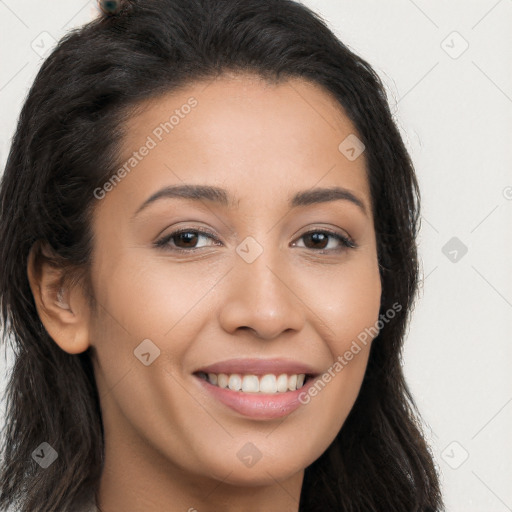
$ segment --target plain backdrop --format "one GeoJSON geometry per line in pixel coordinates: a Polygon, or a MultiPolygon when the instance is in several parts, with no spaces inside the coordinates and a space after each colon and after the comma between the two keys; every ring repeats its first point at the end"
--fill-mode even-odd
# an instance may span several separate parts
{"type": "MultiPolygon", "coordinates": [[[[512,249],[512,66],[512,0],[450,0],[310,0],[303,2],[321,15],[344,43],[370,62],[386,84],[392,109],[416,167],[422,194],[422,227],[419,243],[424,278],[403,354],[406,377],[424,418],[426,433],[441,474],[447,510],[457,512],[512,512],[512,381],[509,368],[512,357],[512,281],[509,259],[512,249]]],[[[20,109],[46,51],[68,31],[97,15],[96,0],[0,0],[0,163],[3,170],[20,109]]],[[[0,393],[4,387],[4,375],[12,362],[8,352],[6,360],[2,353],[0,360],[0,393]]]]}

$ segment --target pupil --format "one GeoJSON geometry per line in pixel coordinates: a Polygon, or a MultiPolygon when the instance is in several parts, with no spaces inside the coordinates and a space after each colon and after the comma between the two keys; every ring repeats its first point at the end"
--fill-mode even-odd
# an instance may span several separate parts
{"type": "MultiPolygon", "coordinates": [[[[323,242],[329,241],[328,240],[328,238],[326,234],[322,233],[311,233],[313,234],[306,235],[306,240],[313,240],[314,243],[323,242]]],[[[325,248],[326,245],[325,242],[321,248],[325,248]]],[[[307,242],[305,246],[308,246],[307,242]]]]}
{"type": "Polygon", "coordinates": [[[182,242],[183,240],[188,247],[188,243],[189,244],[193,246],[196,242],[197,234],[195,234],[191,232],[187,232],[183,233],[180,233],[178,236],[182,242]],[[192,242],[191,244],[189,243],[192,242]]]}

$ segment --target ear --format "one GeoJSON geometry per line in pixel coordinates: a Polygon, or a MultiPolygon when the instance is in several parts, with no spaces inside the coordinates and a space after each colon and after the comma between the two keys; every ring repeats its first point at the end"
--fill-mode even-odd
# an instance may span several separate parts
{"type": "Polygon", "coordinates": [[[77,284],[72,286],[64,284],[63,270],[51,262],[50,250],[37,241],[30,249],[27,265],[27,275],[40,319],[51,338],[59,345],[61,349],[71,354],[81,353],[89,348],[89,330],[90,308],[83,289],[77,284]]]}

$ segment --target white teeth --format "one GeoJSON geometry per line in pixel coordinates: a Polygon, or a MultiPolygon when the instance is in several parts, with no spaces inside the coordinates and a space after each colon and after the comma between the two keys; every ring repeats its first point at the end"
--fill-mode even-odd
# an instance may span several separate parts
{"type": "Polygon", "coordinates": [[[265,393],[276,393],[277,391],[277,387],[276,376],[271,374],[268,374],[263,376],[263,377],[260,381],[260,392],[265,393]]]}
{"type": "Polygon", "coordinates": [[[239,391],[242,387],[242,379],[240,375],[236,374],[231,374],[229,377],[228,383],[229,389],[236,391],[239,391]]]}
{"type": "Polygon", "coordinates": [[[290,390],[296,390],[297,388],[297,375],[291,375],[288,379],[288,386],[290,390]]]}
{"type": "Polygon", "coordinates": [[[288,389],[288,376],[285,374],[281,374],[277,379],[277,391],[280,392],[286,392],[288,389]]]}
{"type": "MultiPolygon", "coordinates": [[[[228,386],[228,379],[229,381],[228,375],[222,373],[217,375],[217,381],[216,385],[219,387],[223,388],[227,388],[228,386]]],[[[215,384],[211,379],[210,381],[211,383],[215,385],[215,384]]],[[[208,374],[208,376],[209,378],[211,374],[208,374]]]]}
{"type": "Polygon", "coordinates": [[[267,393],[271,394],[297,390],[303,387],[306,376],[305,374],[296,374],[288,375],[283,373],[278,375],[271,374],[267,374],[260,377],[250,374],[245,375],[239,374],[227,374],[221,373],[219,374],[209,373],[202,375],[212,384],[219,387],[247,393],[267,393]]]}
{"type": "Polygon", "coordinates": [[[259,392],[260,390],[260,383],[258,377],[254,375],[245,375],[242,380],[242,391],[245,392],[259,392]]]}

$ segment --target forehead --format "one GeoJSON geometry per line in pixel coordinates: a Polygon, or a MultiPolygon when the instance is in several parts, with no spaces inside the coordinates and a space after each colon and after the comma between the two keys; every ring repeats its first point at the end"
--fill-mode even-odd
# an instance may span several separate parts
{"type": "Polygon", "coordinates": [[[133,195],[149,194],[162,185],[182,182],[216,185],[231,189],[233,194],[247,202],[256,197],[261,207],[263,198],[273,201],[284,195],[289,198],[294,190],[338,185],[353,190],[366,198],[368,209],[370,203],[364,154],[354,160],[348,159],[340,149],[346,139],[356,136],[356,129],[334,97],[320,86],[298,78],[289,79],[277,84],[267,82],[255,75],[228,75],[208,81],[194,83],[180,89],[140,103],[136,113],[127,121],[125,136],[122,143],[121,162],[127,162],[133,153],[151,141],[151,148],[118,189],[131,187],[133,195]]]}

